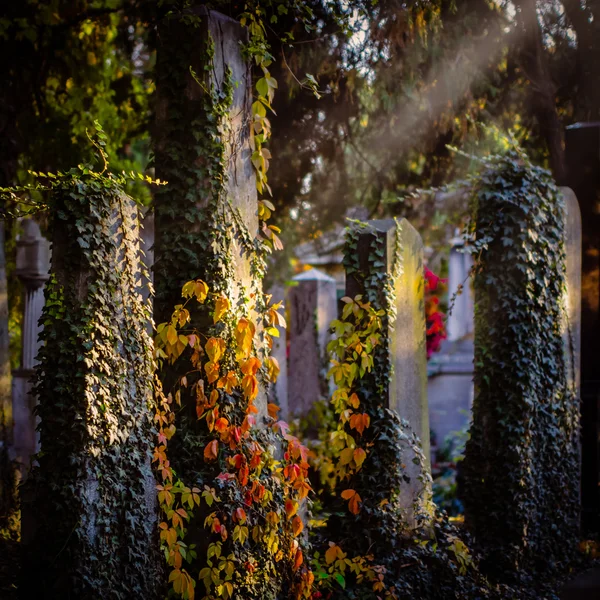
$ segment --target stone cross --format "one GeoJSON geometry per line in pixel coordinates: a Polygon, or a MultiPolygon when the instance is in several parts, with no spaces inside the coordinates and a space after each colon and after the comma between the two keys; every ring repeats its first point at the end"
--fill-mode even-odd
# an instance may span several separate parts
{"type": "Polygon", "coordinates": [[[41,331],[40,319],[44,304],[44,284],[49,279],[50,256],[50,242],[41,235],[39,225],[32,219],[26,219],[22,221],[23,233],[17,242],[16,263],[16,273],[24,287],[24,310],[22,330],[22,351],[20,368],[13,373],[13,412],[14,428],[13,432],[14,450],[17,461],[21,464],[22,474],[26,474],[29,467],[30,457],[39,450],[39,440],[36,431],[37,420],[33,412],[37,400],[31,393],[31,379],[37,362],[36,358],[40,345],[39,335],[41,331]]]}
{"type": "MultiPolygon", "coordinates": [[[[358,250],[361,275],[370,274],[367,270],[374,269],[385,275],[380,282],[393,276],[396,259],[400,261],[400,272],[395,282],[396,314],[395,319],[387,334],[387,340],[392,369],[392,373],[387,395],[387,405],[409,424],[410,428],[420,439],[428,463],[430,452],[427,388],[426,330],[424,304],[424,282],[423,243],[418,233],[405,218],[398,223],[392,219],[368,221],[369,227],[359,237],[358,250]],[[387,249],[379,267],[371,267],[365,252],[370,246],[369,239],[373,235],[383,241],[387,249]],[[397,256],[396,247],[400,250],[397,256]]],[[[421,475],[420,467],[412,462],[412,455],[405,458],[406,473],[410,478],[410,483],[401,490],[400,502],[410,520],[413,504],[424,493],[423,484],[419,479],[421,475]]],[[[367,292],[354,274],[348,274],[345,293],[351,297],[367,292]]]]}
{"type": "Polygon", "coordinates": [[[290,330],[290,338],[288,388],[289,416],[299,416],[307,414],[315,402],[322,398],[327,398],[329,394],[329,386],[326,375],[328,364],[326,357],[326,346],[330,338],[329,325],[337,316],[336,283],[334,279],[316,269],[310,269],[294,277],[293,281],[298,284],[289,290],[290,330]]]}

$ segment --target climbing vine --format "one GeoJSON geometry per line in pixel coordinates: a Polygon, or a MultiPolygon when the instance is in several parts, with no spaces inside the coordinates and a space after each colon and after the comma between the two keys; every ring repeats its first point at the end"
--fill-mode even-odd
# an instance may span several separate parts
{"type": "MultiPolygon", "coordinates": [[[[275,598],[284,590],[290,598],[310,598],[313,575],[304,563],[301,534],[304,526],[298,512],[311,487],[307,480],[307,451],[287,430],[285,423],[275,420],[278,406],[269,405],[270,425],[266,428],[257,427],[259,376],[274,382],[280,369],[273,357],[259,358],[255,346],[255,324],[246,316],[237,314],[226,297],[211,292],[206,283],[196,279],[183,285],[183,303],[176,306],[170,321],[157,327],[156,352],[160,362],[176,363],[185,351],[187,369],[166,398],[163,394],[156,418],[159,428],[158,444],[154,457],[163,482],[159,487],[159,498],[165,519],[160,525],[161,535],[171,572],[169,578],[176,593],[187,599],[195,598],[196,579],[202,582],[202,598],[275,598]],[[202,461],[206,467],[196,487],[185,485],[171,466],[167,453],[168,444],[176,433],[174,411],[182,408],[181,393],[190,391],[195,397],[195,416],[201,428],[202,461]],[[196,545],[186,543],[187,525],[193,519],[202,519],[207,541],[206,557],[196,578],[186,567],[197,557],[196,545]],[[214,327],[205,334],[190,325],[190,309],[194,303],[209,305],[214,327]],[[283,457],[276,458],[278,448],[284,448],[283,457]]],[[[276,304],[267,310],[265,327],[269,329],[283,322],[276,304]]]]}
{"type": "Polygon", "coordinates": [[[465,486],[464,500],[467,524],[485,550],[487,571],[495,575],[541,569],[552,572],[572,555],[578,529],[578,407],[575,391],[567,376],[569,368],[563,335],[568,329],[564,303],[565,279],[564,209],[562,196],[547,171],[532,164],[523,152],[513,145],[505,153],[482,160],[482,170],[473,181],[475,219],[471,227],[473,252],[479,257],[475,266],[474,283],[477,300],[475,318],[475,395],[472,425],[464,462],[465,486]]]}
{"type": "Polygon", "coordinates": [[[27,524],[21,594],[28,597],[160,598],[162,569],[157,547],[157,513],[153,497],[154,479],[151,468],[152,421],[154,360],[147,325],[151,319],[148,304],[142,300],[137,205],[122,190],[126,182],[137,174],[117,175],[106,172],[105,136],[98,124],[92,140],[104,169],[98,171],[88,164],[60,173],[32,173],[37,182],[25,188],[0,191],[7,202],[19,201],[22,195],[42,195],[54,218],[54,237],[51,278],[46,287],[41,350],[33,394],[37,397],[41,451],[22,493],[23,522],[27,524]]]}

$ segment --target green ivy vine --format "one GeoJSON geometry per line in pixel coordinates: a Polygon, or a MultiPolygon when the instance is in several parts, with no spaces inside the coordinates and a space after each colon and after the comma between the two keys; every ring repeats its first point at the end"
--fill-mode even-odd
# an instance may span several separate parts
{"type": "Polygon", "coordinates": [[[98,124],[93,142],[105,167],[100,173],[87,165],[60,173],[32,173],[38,183],[18,190],[0,190],[4,198],[12,202],[23,194],[41,194],[52,211],[54,236],[51,277],[45,289],[46,301],[41,320],[44,327],[33,391],[38,399],[39,434],[42,449],[22,490],[24,560],[20,591],[22,597],[124,599],[134,596],[152,599],[161,595],[163,569],[158,551],[157,508],[154,477],[151,466],[154,361],[147,326],[152,321],[148,303],[143,300],[137,205],[122,189],[135,174],[117,176],[106,172],[107,159],[103,149],[106,137],[98,124]]]}
{"type": "Polygon", "coordinates": [[[562,196],[548,171],[532,164],[522,151],[513,145],[506,153],[483,159],[482,170],[473,180],[474,219],[469,232],[473,237],[472,252],[478,257],[474,272],[474,284],[477,301],[475,312],[475,395],[472,424],[464,462],[465,487],[463,495],[467,525],[484,553],[484,569],[494,576],[525,577],[523,573],[557,573],[572,557],[578,534],[578,443],[579,409],[576,392],[569,384],[563,333],[566,321],[564,301],[566,286],[565,279],[564,208],[562,196]]]}

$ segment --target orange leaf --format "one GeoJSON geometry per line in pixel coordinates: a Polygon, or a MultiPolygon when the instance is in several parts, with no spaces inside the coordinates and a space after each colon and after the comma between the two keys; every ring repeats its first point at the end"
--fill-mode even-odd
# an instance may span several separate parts
{"type": "Polygon", "coordinates": [[[229,423],[227,419],[223,417],[220,417],[216,422],[214,426],[215,430],[220,433],[222,433],[228,429],[229,423]]]}
{"type": "Polygon", "coordinates": [[[237,377],[233,371],[229,371],[226,376],[220,378],[217,384],[217,388],[224,388],[227,394],[231,394],[233,390],[239,383],[237,377]]]}
{"type": "Polygon", "coordinates": [[[361,498],[355,490],[349,489],[343,491],[341,495],[343,499],[348,500],[348,504],[350,512],[356,515],[361,511],[359,505],[361,501],[361,498]]]}
{"type": "Polygon", "coordinates": [[[303,562],[303,556],[302,551],[299,547],[296,553],[294,563],[293,570],[296,571],[299,569],[303,562]]]}
{"type": "Polygon", "coordinates": [[[204,452],[204,459],[207,461],[216,460],[218,453],[218,440],[213,440],[205,447],[204,452]]]}
{"type": "Polygon", "coordinates": [[[240,365],[240,369],[244,375],[256,375],[257,372],[261,365],[261,363],[259,359],[255,357],[251,357],[245,361],[240,365]]]}
{"type": "Polygon", "coordinates": [[[277,418],[277,414],[281,409],[279,406],[273,403],[269,403],[268,406],[268,413],[271,418],[275,419],[277,418]]]}
{"type": "Polygon", "coordinates": [[[301,519],[297,514],[293,519],[292,522],[292,527],[293,535],[297,537],[303,530],[304,526],[301,519]]]}
{"type": "Polygon", "coordinates": [[[298,503],[288,498],[285,502],[285,511],[288,519],[290,519],[297,513],[298,507],[298,503]]]}
{"type": "Polygon", "coordinates": [[[349,422],[351,428],[356,429],[361,436],[365,429],[368,428],[370,424],[370,416],[366,413],[353,414],[350,418],[349,422]]]}

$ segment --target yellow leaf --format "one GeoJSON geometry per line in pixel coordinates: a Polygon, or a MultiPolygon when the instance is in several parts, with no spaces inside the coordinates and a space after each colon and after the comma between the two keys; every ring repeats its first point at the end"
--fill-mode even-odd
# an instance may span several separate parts
{"type": "Polygon", "coordinates": [[[366,458],[366,452],[365,450],[361,448],[357,448],[354,452],[353,454],[353,458],[358,468],[360,468],[366,458]]]}
{"type": "Polygon", "coordinates": [[[226,346],[224,340],[220,338],[211,337],[206,343],[205,350],[211,362],[218,362],[223,355],[226,346]]]}
{"type": "Polygon", "coordinates": [[[215,308],[214,315],[213,319],[215,324],[219,321],[224,314],[228,311],[230,307],[230,303],[228,299],[223,296],[219,296],[215,302],[215,308]]]}
{"type": "Polygon", "coordinates": [[[278,362],[275,358],[271,356],[265,360],[265,365],[267,369],[267,374],[268,378],[272,383],[276,382],[280,372],[280,367],[278,362]]]}

